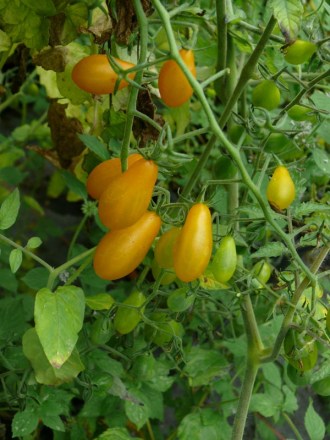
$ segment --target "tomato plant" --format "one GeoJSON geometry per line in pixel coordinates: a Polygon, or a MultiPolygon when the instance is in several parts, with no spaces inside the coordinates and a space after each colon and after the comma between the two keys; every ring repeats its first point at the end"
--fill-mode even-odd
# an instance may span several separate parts
{"type": "MultiPolygon", "coordinates": [[[[167,268],[163,273],[161,278],[160,285],[168,285],[175,281],[176,279],[177,278],[173,268],[167,268]]],[[[160,276],[162,269],[158,264],[157,260],[153,259],[151,266],[151,268],[152,274],[155,280],[160,276]]]]}
{"type": "Polygon", "coordinates": [[[174,250],[174,269],[177,276],[180,280],[187,282],[195,280],[202,275],[208,264],[211,256],[213,239],[212,238],[212,224],[210,210],[205,204],[199,203],[192,206],[189,211],[185,222],[175,243],[174,250]]]}
{"type": "Polygon", "coordinates": [[[222,238],[214,256],[211,265],[211,269],[213,274],[215,278],[218,282],[225,283],[231,279],[236,269],[237,263],[237,259],[236,246],[234,238],[230,236],[226,236],[222,238]]]}
{"type": "Polygon", "coordinates": [[[163,234],[161,236],[157,242],[155,246],[154,252],[155,258],[160,268],[173,268],[174,263],[173,256],[173,249],[176,241],[180,233],[181,229],[177,227],[172,227],[163,234]]]}
{"type": "Polygon", "coordinates": [[[278,107],[280,103],[281,97],[280,91],[273,80],[264,80],[258,84],[253,90],[252,95],[252,102],[254,106],[264,108],[269,111],[274,109],[278,107]]]}
{"type": "Polygon", "coordinates": [[[291,204],[295,198],[295,186],[293,181],[287,168],[283,166],[278,166],[275,170],[268,184],[267,189],[267,198],[270,204],[278,210],[282,210],[288,208],[291,204]]]}
{"type": "MultiPolygon", "coordinates": [[[[111,181],[122,173],[121,166],[121,162],[119,158],[113,158],[108,160],[103,161],[92,170],[87,179],[86,185],[88,194],[95,199],[99,199],[101,195],[107,187],[111,181]]],[[[136,153],[128,156],[128,168],[135,162],[142,158],[141,154],[136,153]]]]}
{"type": "Polygon", "coordinates": [[[140,159],[131,165],[128,170],[121,174],[111,181],[101,195],[99,202],[98,211],[101,222],[107,227],[112,230],[125,228],[135,223],[146,211],[150,203],[154,187],[158,174],[158,166],[151,160],[140,159]]]}
{"type": "Polygon", "coordinates": [[[296,104],[289,109],[287,113],[290,118],[295,121],[305,121],[316,122],[317,120],[316,116],[312,113],[311,109],[308,108],[301,105],[296,104]]]}
{"type": "Polygon", "coordinates": [[[236,176],[237,170],[237,168],[233,162],[229,157],[225,156],[220,156],[216,161],[213,168],[213,175],[215,179],[232,179],[236,176]]]}
{"type": "Polygon", "coordinates": [[[150,325],[149,324],[145,326],[145,334],[147,339],[152,341],[155,344],[161,347],[165,346],[171,343],[171,342],[175,336],[182,337],[184,333],[184,329],[182,324],[172,319],[168,319],[168,317],[165,313],[159,312],[154,312],[150,317],[151,320],[155,322],[155,327],[150,325]]]}
{"type": "Polygon", "coordinates": [[[303,332],[299,332],[294,330],[295,329],[290,329],[287,334],[284,340],[284,350],[286,358],[291,365],[296,369],[300,371],[307,371],[312,369],[315,365],[317,361],[318,355],[318,350],[314,340],[311,336],[303,332]]]}
{"type": "Polygon", "coordinates": [[[97,275],[102,278],[108,280],[115,280],[123,277],[129,274],[142,262],[159,231],[161,225],[161,221],[159,217],[156,213],[147,211],[140,218],[136,223],[126,228],[111,231],[103,237],[97,246],[94,256],[94,269],[97,275]]]}
{"type": "MultiPolygon", "coordinates": [[[[110,94],[114,92],[117,80],[118,80],[118,75],[112,67],[106,54],[93,54],[82,59],[75,65],[72,71],[72,79],[78,87],[87,92],[96,95],[110,94]]],[[[118,64],[121,69],[126,70],[134,67],[134,64],[113,57],[114,63],[118,64]]],[[[118,90],[128,86],[128,82],[123,79],[119,81],[118,90]]],[[[134,72],[128,74],[129,79],[134,79],[136,73],[134,72]]]]}
{"type": "MultiPolygon", "coordinates": [[[[158,84],[160,95],[165,104],[170,107],[176,107],[180,106],[189,100],[193,93],[193,90],[189,82],[178,64],[173,60],[168,60],[162,66],[159,73],[158,84]]],[[[182,59],[195,78],[196,76],[196,72],[194,54],[192,50],[181,49],[179,53],[182,59]]]]}
{"type": "Polygon", "coordinates": [[[175,312],[182,312],[186,310],[192,306],[195,300],[195,295],[189,292],[189,290],[185,287],[174,290],[175,291],[171,292],[167,299],[167,304],[170,310],[174,311],[175,312]]]}
{"type": "Polygon", "coordinates": [[[142,307],[146,300],[145,296],[142,292],[138,291],[133,291],[123,303],[123,306],[119,306],[114,319],[114,327],[119,333],[123,334],[127,334],[133,331],[138,324],[141,320],[142,315],[144,308],[142,307]]]}
{"type": "Polygon", "coordinates": [[[252,272],[254,276],[252,283],[255,288],[262,289],[263,285],[267,283],[271,275],[273,267],[265,260],[263,260],[258,262],[253,266],[252,272]]]}
{"type": "Polygon", "coordinates": [[[284,57],[286,61],[290,64],[297,65],[307,62],[316,51],[318,47],[314,43],[298,39],[284,49],[284,57]]]}

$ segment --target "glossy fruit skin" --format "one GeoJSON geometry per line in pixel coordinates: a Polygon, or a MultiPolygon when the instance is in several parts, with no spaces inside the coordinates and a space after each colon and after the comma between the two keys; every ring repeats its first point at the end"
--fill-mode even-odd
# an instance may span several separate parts
{"type": "Polygon", "coordinates": [[[202,275],[208,264],[211,256],[213,243],[212,234],[212,223],[210,210],[204,203],[199,203],[192,206],[188,213],[186,220],[178,237],[174,247],[174,269],[177,276],[181,281],[188,282],[195,280],[202,275]]]}
{"type": "MultiPolygon", "coordinates": [[[[81,59],[74,67],[72,71],[72,79],[79,88],[89,93],[96,95],[110,94],[114,92],[118,74],[113,69],[106,54],[94,54],[81,59]]],[[[126,70],[135,66],[134,64],[115,58],[114,57],[115,62],[119,64],[122,69],[126,70]]],[[[121,80],[117,89],[119,90],[129,85],[126,80],[121,80]]],[[[129,78],[134,79],[135,72],[133,72],[128,75],[129,78]]]]}
{"type": "Polygon", "coordinates": [[[124,277],[133,271],[142,261],[146,255],[161,227],[161,218],[154,212],[147,211],[136,223],[126,228],[112,231],[106,234],[101,240],[97,246],[95,251],[93,263],[95,272],[100,278],[108,280],[115,280],[124,277]]]}
{"type": "Polygon", "coordinates": [[[211,269],[214,276],[217,281],[221,283],[225,283],[231,279],[236,269],[237,263],[237,259],[236,246],[234,238],[230,236],[223,237],[215,254],[211,265],[211,269]]]}
{"type": "Polygon", "coordinates": [[[297,121],[305,121],[316,122],[317,120],[316,116],[312,114],[311,115],[312,110],[299,104],[293,106],[287,111],[288,115],[292,120],[297,121]]]}
{"type": "Polygon", "coordinates": [[[180,233],[181,228],[176,227],[172,227],[163,234],[161,236],[157,242],[155,246],[154,253],[155,258],[159,267],[161,268],[168,269],[173,268],[174,263],[173,258],[173,249],[176,241],[180,233]]]}
{"type": "Polygon", "coordinates": [[[271,275],[272,271],[272,267],[267,261],[263,260],[258,262],[253,266],[252,272],[255,277],[252,281],[253,286],[258,289],[262,289],[263,288],[263,284],[267,283],[271,275]]]}
{"type": "MultiPolygon", "coordinates": [[[[113,179],[117,177],[122,174],[121,166],[121,162],[120,158],[112,158],[104,161],[98,165],[92,170],[87,179],[86,185],[88,194],[95,199],[99,199],[102,193],[113,179]]],[[[138,152],[128,156],[128,168],[135,162],[143,158],[138,152]]]]}
{"type": "Polygon", "coordinates": [[[307,371],[312,369],[315,365],[317,361],[318,355],[318,350],[314,340],[310,335],[304,334],[294,330],[290,328],[284,340],[284,350],[287,359],[290,364],[296,369],[300,371],[307,371]]]}
{"type": "Polygon", "coordinates": [[[123,303],[128,306],[132,306],[129,308],[123,307],[119,307],[116,313],[114,320],[114,326],[115,330],[122,334],[128,334],[134,330],[141,320],[141,314],[145,309],[142,307],[146,300],[146,298],[142,292],[138,291],[133,291],[123,303]]]}
{"type": "MultiPolygon", "coordinates": [[[[159,73],[158,84],[160,95],[165,104],[170,107],[176,107],[180,106],[189,100],[193,93],[193,90],[178,64],[172,60],[168,60],[162,66],[159,73]]],[[[182,59],[194,77],[196,77],[196,71],[193,51],[182,49],[179,52],[182,59]]]]}
{"type": "Polygon", "coordinates": [[[107,227],[112,230],[125,228],[135,223],[146,211],[150,203],[154,187],[158,174],[158,166],[151,160],[140,159],[131,165],[126,171],[110,182],[105,190],[101,195],[99,202],[98,211],[101,222],[107,227]]]}
{"type": "Polygon", "coordinates": [[[317,46],[315,44],[308,41],[301,40],[297,40],[285,49],[285,53],[284,58],[289,64],[298,65],[308,61],[311,57],[317,50],[317,46]]]}
{"type": "Polygon", "coordinates": [[[267,188],[266,192],[267,198],[271,206],[278,210],[282,210],[288,208],[291,204],[295,198],[295,186],[293,181],[287,168],[283,166],[278,166],[275,170],[272,177],[269,182],[267,188]]]}
{"type": "Polygon", "coordinates": [[[252,95],[252,102],[254,106],[263,108],[270,111],[278,107],[280,103],[281,95],[279,89],[273,81],[269,80],[264,80],[256,86],[253,90],[252,95]]]}
{"type": "Polygon", "coordinates": [[[90,336],[91,340],[94,344],[99,345],[105,344],[109,341],[112,336],[114,332],[113,331],[112,324],[108,317],[101,315],[96,318],[91,327],[91,331],[90,336]]]}

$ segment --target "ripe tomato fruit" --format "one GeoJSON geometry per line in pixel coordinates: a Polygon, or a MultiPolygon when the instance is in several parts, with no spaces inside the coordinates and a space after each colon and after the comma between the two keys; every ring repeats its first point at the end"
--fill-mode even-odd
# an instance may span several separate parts
{"type": "Polygon", "coordinates": [[[295,186],[293,181],[287,168],[283,166],[278,166],[275,170],[273,175],[267,186],[267,198],[271,206],[275,207],[276,209],[281,210],[288,208],[291,204],[295,198],[295,186]]]}
{"type": "MultiPolygon", "coordinates": [[[[114,92],[115,87],[118,75],[112,67],[106,54],[94,54],[81,59],[74,67],[72,71],[72,79],[79,88],[89,93],[96,95],[110,94],[114,92]]],[[[126,70],[135,66],[134,64],[115,58],[114,59],[122,69],[126,70]]],[[[119,90],[129,85],[128,82],[125,80],[121,80],[118,87],[119,90]]],[[[135,71],[128,75],[129,78],[134,79],[135,75],[135,71]]]]}
{"type": "Polygon", "coordinates": [[[312,337],[302,332],[300,333],[290,328],[284,340],[284,350],[287,359],[290,364],[295,368],[300,371],[307,371],[312,369],[315,365],[317,361],[318,355],[318,349],[316,344],[312,337]]]}
{"type": "Polygon", "coordinates": [[[271,275],[272,271],[272,267],[267,261],[263,260],[258,262],[253,266],[252,272],[255,278],[252,281],[253,286],[258,289],[262,289],[263,288],[263,284],[267,283],[271,275]]]}
{"type": "Polygon", "coordinates": [[[97,246],[95,251],[93,263],[96,274],[101,278],[108,280],[115,280],[124,277],[133,271],[142,261],[146,255],[154,239],[158,234],[161,224],[161,218],[154,212],[147,211],[136,223],[126,228],[112,231],[106,234],[101,240],[97,246]]]}
{"type": "MultiPolygon", "coordinates": [[[[164,63],[159,72],[158,84],[160,95],[165,104],[170,107],[176,107],[180,106],[190,99],[193,93],[193,90],[182,70],[174,60],[169,60],[164,63]]],[[[179,52],[182,59],[195,78],[196,76],[196,71],[193,51],[182,49],[179,52]]]]}
{"type": "Polygon", "coordinates": [[[119,333],[123,334],[127,334],[133,331],[141,320],[141,314],[145,309],[142,307],[146,300],[146,298],[142,292],[138,291],[133,291],[123,303],[125,305],[124,307],[119,307],[116,313],[114,320],[114,327],[119,333]]]}
{"type": "Polygon", "coordinates": [[[230,236],[225,236],[221,241],[212,261],[211,268],[213,274],[216,280],[221,283],[225,283],[231,279],[236,269],[237,263],[237,257],[235,240],[230,236]]]}
{"type": "Polygon", "coordinates": [[[317,120],[316,115],[312,114],[312,110],[299,104],[293,106],[287,111],[288,115],[292,120],[297,121],[305,121],[316,122],[317,120]]]}
{"type": "Polygon", "coordinates": [[[265,109],[270,111],[278,107],[280,103],[281,96],[279,88],[276,85],[274,81],[268,80],[264,80],[256,86],[253,90],[252,95],[252,102],[254,106],[259,107],[265,108],[265,109]]]}
{"type": "Polygon", "coordinates": [[[186,220],[176,241],[174,248],[174,269],[177,276],[181,281],[189,282],[194,280],[201,276],[208,264],[211,256],[213,243],[212,236],[212,223],[210,210],[205,204],[199,203],[192,206],[188,213],[186,220]]]}
{"type": "Polygon", "coordinates": [[[297,65],[307,62],[316,51],[317,49],[317,45],[308,41],[301,40],[297,40],[289,46],[284,49],[284,57],[286,61],[290,64],[297,65]]]}
{"type": "Polygon", "coordinates": [[[123,173],[109,183],[106,189],[102,193],[99,202],[98,211],[101,222],[107,227],[112,230],[125,228],[135,223],[146,211],[149,205],[158,173],[158,166],[151,160],[140,159],[134,163],[123,173]]]}
{"type": "Polygon", "coordinates": [[[177,227],[173,227],[168,230],[160,237],[155,246],[154,255],[159,267],[168,269],[173,268],[174,263],[173,258],[173,249],[176,241],[180,233],[181,229],[177,227]]]}
{"type": "MultiPolygon", "coordinates": [[[[120,158],[111,158],[113,159],[106,160],[98,165],[92,170],[87,179],[86,185],[88,194],[95,199],[99,199],[102,193],[106,188],[111,181],[122,173],[121,168],[121,163],[120,158]]],[[[136,153],[128,156],[128,167],[130,167],[133,163],[142,158],[140,154],[136,153]]]]}

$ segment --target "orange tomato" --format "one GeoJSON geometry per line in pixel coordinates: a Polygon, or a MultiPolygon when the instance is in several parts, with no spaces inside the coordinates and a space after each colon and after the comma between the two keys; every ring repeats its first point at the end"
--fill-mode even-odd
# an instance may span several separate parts
{"type": "MultiPolygon", "coordinates": [[[[94,54],[81,59],[74,67],[72,71],[72,79],[79,88],[89,93],[97,95],[110,94],[114,92],[115,86],[119,75],[113,69],[106,54],[94,54]]],[[[134,64],[112,57],[116,61],[122,69],[126,70],[135,66],[134,64]]],[[[128,82],[124,79],[120,81],[118,88],[119,90],[129,85],[128,82]]],[[[129,78],[134,79],[135,75],[135,71],[128,75],[129,78]]]]}
{"type": "Polygon", "coordinates": [[[157,179],[158,171],[158,166],[151,160],[140,159],[131,165],[126,171],[110,182],[106,189],[102,193],[99,202],[98,211],[101,222],[107,227],[112,230],[125,228],[133,224],[144,214],[148,207],[152,196],[154,186],[157,179]]]}
{"type": "MultiPolygon", "coordinates": [[[[170,107],[177,107],[185,103],[193,95],[193,90],[189,82],[178,64],[173,60],[169,60],[164,63],[160,70],[158,84],[160,95],[165,104],[170,107]]],[[[180,49],[180,56],[194,77],[196,77],[196,71],[193,50],[180,49]]]]}
{"type": "Polygon", "coordinates": [[[135,270],[145,257],[159,231],[161,224],[161,218],[154,212],[147,211],[137,222],[127,228],[111,231],[104,236],[99,243],[96,248],[93,261],[94,270],[99,277],[108,280],[115,280],[123,277],[135,270]]]}
{"type": "MultiPolygon", "coordinates": [[[[121,168],[121,162],[119,158],[111,158],[113,159],[106,160],[99,164],[92,170],[87,179],[86,185],[88,194],[95,199],[99,199],[102,193],[106,188],[111,181],[122,173],[121,168]]],[[[128,157],[128,167],[130,167],[133,163],[142,158],[141,154],[135,153],[128,157]]]]}
{"type": "Polygon", "coordinates": [[[199,203],[192,206],[188,214],[185,222],[174,246],[174,269],[177,276],[181,281],[188,282],[195,280],[202,275],[208,264],[211,256],[213,243],[212,234],[212,224],[210,210],[205,204],[199,203]]]}

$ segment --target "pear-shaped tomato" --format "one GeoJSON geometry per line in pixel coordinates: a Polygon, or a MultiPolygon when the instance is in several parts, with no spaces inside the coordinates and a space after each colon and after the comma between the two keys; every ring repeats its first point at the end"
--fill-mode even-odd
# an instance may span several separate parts
{"type": "Polygon", "coordinates": [[[278,107],[280,103],[281,96],[279,88],[276,85],[274,81],[268,80],[264,80],[256,86],[253,90],[252,95],[252,102],[254,106],[264,108],[270,111],[278,107]]]}
{"type": "Polygon", "coordinates": [[[114,320],[114,327],[119,333],[123,334],[127,334],[133,331],[138,324],[141,320],[141,313],[143,313],[143,307],[142,307],[146,300],[146,298],[142,292],[138,291],[133,291],[123,303],[124,306],[118,308],[114,320]]]}
{"type": "Polygon", "coordinates": [[[174,269],[177,276],[181,281],[188,282],[195,280],[203,273],[207,266],[211,257],[213,240],[212,239],[212,222],[209,208],[204,203],[199,203],[192,206],[188,213],[186,220],[176,241],[174,248],[174,269]]]}
{"type": "Polygon", "coordinates": [[[285,54],[284,58],[289,64],[298,65],[307,62],[316,51],[317,49],[317,45],[308,41],[301,40],[297,40],[284,49],[285,54]]]}
{"type": "Polygon", "coordinates": [[[290,118],[295,121],[304,121],[317,122],[317,120],[316,116],[311,109],[298,104],[293,106],[287,112],[290,118]]]}
{"type": "Polygon", "coordinates": [[[97,246],[94,256],[94,269],[97,275],[106,280],[115,280],[124,277],[130,273],[142,262],[159,231],[161,224],[161,218],[154,212],[147,211],[136,223],[126,228],[112,231],[106,234],[101,240],[97,246]]]}
{"type": "Polygon", "coordinates": [[[289,330],[284,340],[284,351],[287,359],[290,364],[295,368],[300,371],[307,371],[312,369],[315,365],[317,361],[318,357],[318,350],[317,346],[315,342],[311,336],[305,333],[289,329],[289,330]]]}
{"type": "MultiPolygon", "coordinates": [[[[118,75],[112,67],[106,54],[94,54],[81,59],[74,67],[72,71],[72,78],[73,80],[79,88],[89,93],[97,95],[110,94],[114,92],[116,83],[118,78],[118,75]]],[[[134,64],[115,58],[113,60],[119,65],[121,69],[126,70],[134,67],[134,64]]],[[[119,84],[118,88],[119,90],[129,85],[126,80],[122,79],[119,84]]],[[[134,71],[127,76],[132,79],[136,76],[134,71]]]]}
{"type": "MultiPolygon", "coordinates": [[[[159,73],[158,84],[160,95],[165,104],[170,107],[177,107],[185,103],[193,95],[193,90],[189,82],[178,64],[173,60],[169,60],[163,64],[159,73]]],[[[189,50],[181,49],[179,53],[182,59],[195,78],[196,76],[196,71],[193,51],[189,50]]]]}
{"type": "Polygon", "coordinates": [[[100,219],[103,224],[112,230],[125,228],[135,223],[146,211],[149,205],[158,173],[158,167],[153,161],[141,159],[131,165],[126,171],[116,178],[111,181],[100,197],[98,209],[100,219]]]}
{"type": "Polygon", "coordinates": [[[213,274],[217,281],[221,283],[225,283],[231,279],[236,269],[237,263],[237,258],[236,247],[234,238],[230,236],[225,236],[227,237],[223,237],[215,254],[212,262],[211,269],[213,274]]]}
{"type": "Polygon", "coordinates": [[[159,267],[168,269],[173,268],[173,249],[176,241],[180,233],[180,228],[176,227],[172,227],[172,228],[168,230],[160,237],[155,246],[154,255],[159,267]]]}
{"type": "Polygon", "coordinates": [[[252,270],[254,277],[252,281],[253,286],[258,289],[262,289],[263,285],[267,283],[271,275],[273,268],[266,260],[262,260],[262,261],[257,262],[254,266],[252,270]]]}
{"type": "Polygon", "coordinates": [[[295,197],[295,186],[293,181],[287,168],[283,166],[278,166],[275,170],[273,175],[268,185],[267,190],[267,198],[270,204],[275,208],[279,210],[285,209],[289,207],[293,201],[295,197]]]}
{"type": "MultiPolygon", "coordinates": [[[[121,166],[121,162],[119,158],[111,158],[113,159],[106,160],[97,165],[88,176],[86,184],[88,194],[95,199],[99,199],[102,193],[107,187],[111,181],[122,173],[121,166]]],[[[142,158],[140,154],[136,153],[128,156],[128,167],[130,167],[133,163],[142,158]]]]}

